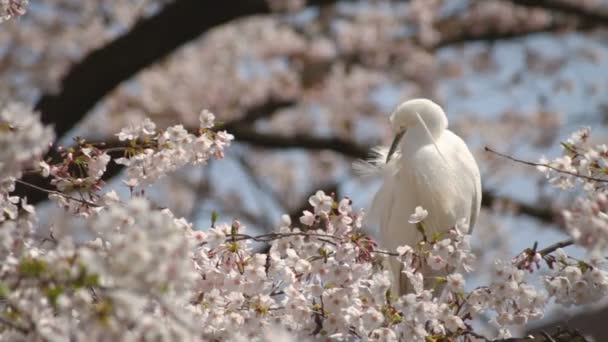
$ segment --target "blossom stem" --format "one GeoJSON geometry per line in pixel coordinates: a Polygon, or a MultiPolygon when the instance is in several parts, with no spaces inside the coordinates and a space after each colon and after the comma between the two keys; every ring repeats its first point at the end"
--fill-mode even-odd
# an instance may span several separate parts
{"type": "Polygon", "coordinates": [[[17,180],[16,182],[21,184],[39,191],[63,197],[92,207],[99,207],[99,205],[85,200],[83,199],[79,199],[58,191],[46,189],[27,182],[21,180],[17,180]]]}

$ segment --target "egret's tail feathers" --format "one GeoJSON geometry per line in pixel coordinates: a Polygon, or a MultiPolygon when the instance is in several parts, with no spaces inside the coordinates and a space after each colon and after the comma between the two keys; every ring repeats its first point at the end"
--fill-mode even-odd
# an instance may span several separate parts
{"type": "Polygon", "coordinates": [[[383,146],[378,146],[371,149],[370,156],[367,160],[356,160],[352,165],[354,173],[359,176],[364,177],[369,177],[376,176],[381,174],[391,167],[400,156],[399,151],[395,152],[391,158],[391,160],[387,165],[386,160],[389,151],[389,147],[383,146]]]}

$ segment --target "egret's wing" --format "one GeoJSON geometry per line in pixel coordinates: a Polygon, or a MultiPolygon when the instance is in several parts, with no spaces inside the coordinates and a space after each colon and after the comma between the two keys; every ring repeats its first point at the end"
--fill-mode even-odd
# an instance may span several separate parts
{"type": "Polygon", "coordinates": [[[481,202],[482,196],[481,183],[477,182],[473,196],[471,204],[471,211],[469,219],[469,234],[472,233],[474,227],[480,211],[481,202]]]}
{"type": "Polygon", "coordinates": [[[473,156],[467,148],[466,156],[462,156],[466,159],[466,166],[472,179],[471,180],[474,185],[474,190],[472,199],[471,204],[471,211],[469,219],[469,234],[472,233],[480,211],[482,196],[481,180],[480,173],[478,166],[473,156]]]}
{"type": "Polygon", "coordinates": [[[458,155],[462,169],[466,171],[466,173],[469,177],[469,186],[472,186],[472,194],[469,221],[469,233],[471,233],[477,220],[480,210],[482,197],[481,178],[479,169],[474,157],[463,140],[458,137],[462,145],[460,152],[458,155]]]}
{"type": "Polygon", "coordinates": [[[462,196],[460,200],[471,202],[467,203],[461,203],[466,206],[460,210],[458,219],[468,215],[469,233],[473,230],[479,214],[481,203],[482,195],[480,171],[474,157],[465,142],[458,136],[447,129],[442,136],[441,147],[447,151],[446,154],[453,164],[447,172],[451,174],[452,184],[457,192],[462,196]]]}

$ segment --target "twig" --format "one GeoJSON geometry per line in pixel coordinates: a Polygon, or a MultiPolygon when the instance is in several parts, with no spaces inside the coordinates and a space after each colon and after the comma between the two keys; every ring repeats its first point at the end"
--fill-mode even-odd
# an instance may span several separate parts
{"type": "Polygon", "coordinates": [[[540,331],[540,333],[543,337],[544,339],[545,337],[546,342],[556,342],[548,333],[544,331],[540,331]]]}
{"type": "Polygon", "coordinates": [[[496,151],[486,146],[484,147],[485,151],[490,152],[499,156],[515,162],[531,166],[538,167],[544,167],[550,169],[559,173],[566,174],[591,181],[603,183],[608,183],[608,179],[603,179],[590,176],[583,175],[573,172],[562,170],[547,164],[532,162],[519,159],[496,151]]]}
{"type": "Polygon", "coordinates": [[[557,250],[557,249],[567,247],[574,244],[574,240],[572,239],[568,239],[553,244],[537,252],[538,253],[543,257],[557,250]]]}
{"type": "Polygon", "coordinates": [[[467,294],[467,295],[463,300],[458,306],[455,314],[458,315],[463,307],[467,303],[471,296],[479,290],[484,290],[488,291],[490,289],[486,286],[479,286],[467,294]]]}
{"type": "MultiPolygon", "coordinates": [[[[538,254],[544,259],[548,255],[560,248],[563,248],[574,244],[574,240],[570,238],[565,240],[554,243],[541,250],[537,250],[538,242],[535,242],[533,248],[528,248],[523,251],[514,258],[514,262],[516,266],[520,269],[527,269],[532,271],[532,265],[535,261],[534,260],[534,255],[538,254]]],[[[547,259],[544,260],[550,265],[551,261],[547,259]]]]}
{"type": "MultiPolygon", "coordinates": [[[[236,241],[249,240],[260,242],[267,242],[279,239],[291,237],[296,236],[309,237],[313,237],[320,241],[336,246],[338,244],[330,240],[343,241],[343,238],[327,234],[314,233],[304,232],[293,232],[291,233],[269,233],[255,236],[244,234],[240,234],[238,233],[234,235],[236,241]]],[[[399,254],[394,252],[387,251],[381,250],[373,250],[372,253],[384,254],[392,256],[399,256],[399,254]]]]}
{"type": "Polygon", "coordinates": [[[395,256],[400,256],[400,254],[398,253],[386,251],[380,250],[375,250],[371,253],[386,254],[384,255],[395,256]]]}
{"type": "Polygon", "coordinates": [[[56,195],[75,201],[92,207],[100,207],[100,205],[81,199],[76,198],[68,195],[64,193],[58,191],[46,189],[27,182],[20,180],[16,180],[16,182],[26,186],[45,193],[56,195]]]}
{"type": "Polygon", "coordinates": [[[246,240],[248,239],[259,242],[264,242],[286,237],[299,236],[307,237],[308,236],[326,238],[338,240],[342,239],[333,235],[316,233],[298,232],[294,232],[292,233],[271,233],[254,236],[249,235],[245,234],[235,234],[238,240],[246,240]]]}

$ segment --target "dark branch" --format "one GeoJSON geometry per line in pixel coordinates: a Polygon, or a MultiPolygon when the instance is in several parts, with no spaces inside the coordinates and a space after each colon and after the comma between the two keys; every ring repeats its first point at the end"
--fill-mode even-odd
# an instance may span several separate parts
{"type": "Polygon", "coordinates": [[[594,8],[590,6],[589,7],[579,4],[574,1],[554,0],[506,0],[521,6],[544,9],[559,13],[568,16],[573,17],[587,23],[604,26],[608,26],[608,8],[601,6],[597,6],[594,8]]]}
{"type": "Polygon", "coordinates": [[[61,82],[61,91],[55,95],[49,94],[43,95],[35,107],[41,112],[43,123],[54,124],[57,136],[61,137],[86,115],[95,104],[122,82],[130,78],[143,69],[164,57],[183,44],[196,38],[209,29],[237,18],[253,14],[268,13],[269,9],[264,0],[222,1],[178,0],[168,5],[156,15],[139,22],[126,34],[91,52],[81,61],[72,67],[61,82]]]}
{"type": "Polygon", "coordinates": [[[492,191],[484,190],[482,197],[482,207],[491,208],[497,203],[506,203],[514,206],[516,210],[516,214],[524,215],[535,219],[541,222],[545,223],[561,225],[560,215],[558,211],[546,206],[539,206],[513,200],[505,197],[497,196],[492,191]]]}
{"type": "Polygon", "coordinates": [[[538,251],[538,253],[542,256],[544,256],[552,253],[558,249],[560,248],[564,248],[570,246],[574,244],[574,240],[570,239],[560,241],[549,246],[543,249],[538,251]]]}
{"type": "MultiPolygon", "coordinates": [[[[213,28],[239,18],[255,15],[271,13],[266,0],[228,0],[222,1],[176,0],[163,8],[158,14],[140,21],[130,31],[107,44],[92,51],[70,69],[61,82],[60,92],[56,94],[44,94],[35,106],[40,112],[44,123],[54,125],[57,137],[61,138],[85,116],[99,101],[122,82],[129,79],[143,69],[167,56],[182,45],[195,39],[213,28]]],[[[337,0],[308,0],[308,6],[320,6],[333,4],[337,0]]]]}
{"type": "Polygon", "coordinates": [[[442,35],[442,39],[432,48],[439,49],[455,45],[477,42],[495,43],[494,42],[520,38],[536,34],[564,31],[571,28],[581,31],[586,31],[594,27],[588,23],[582,23],[574,25],[563,23],[554,22],[543,26],[527,29],[523,29],[515,27],[505,31],[497,29],[489,28],[482,32],[475,32],[471,30],[471,27],[461,22],[456,26],[448,26],[441,31],[447,31],[442,35]]]}
{"type": "MultiPolygon", "coordinates": [[[[356,159],[367,159],[370,147],[359,145],[355,143],[337,138],[326,138],[306,136],[292,136],[288,137],[283,135],[269,133],[265,134],[255,132],[248,128],[238,128],[232,131],[236,138],[236,142],[246,143],[254,146],[272,149],[277,149],[296,148],[308,150],[328,150],[356,159]]],[[[492,191],[484,190],[482,197],[482,204],[484,207],[491,208],[498,202],[512,204],[516,209],[516,214],[522,214],[533,218],[545,223],[560,224],[558,212],[548,207],[542,207],[520,202],[516,200],[497,196],[492,191]]],[[[334,188],[334,186],[330,186],[327,188],[334,188]]]]}
{"type": "Polygon", "coordinates": [[[267,133],[263,134],[255,131],[248,127],[239,126],[232,129],[231,133],[235,135],[235,141],[242,142],[255,146],[270,149],[282,149],[297,148],[312,151],[316,151],[327,150],[337,152],[345,156],[353,158],[368,158],[369,147],[359,145],[343,139],[333,137],[331,138],[315,137],[308,135],[301,135],[287,136],[279,134],[267,133]]]}

